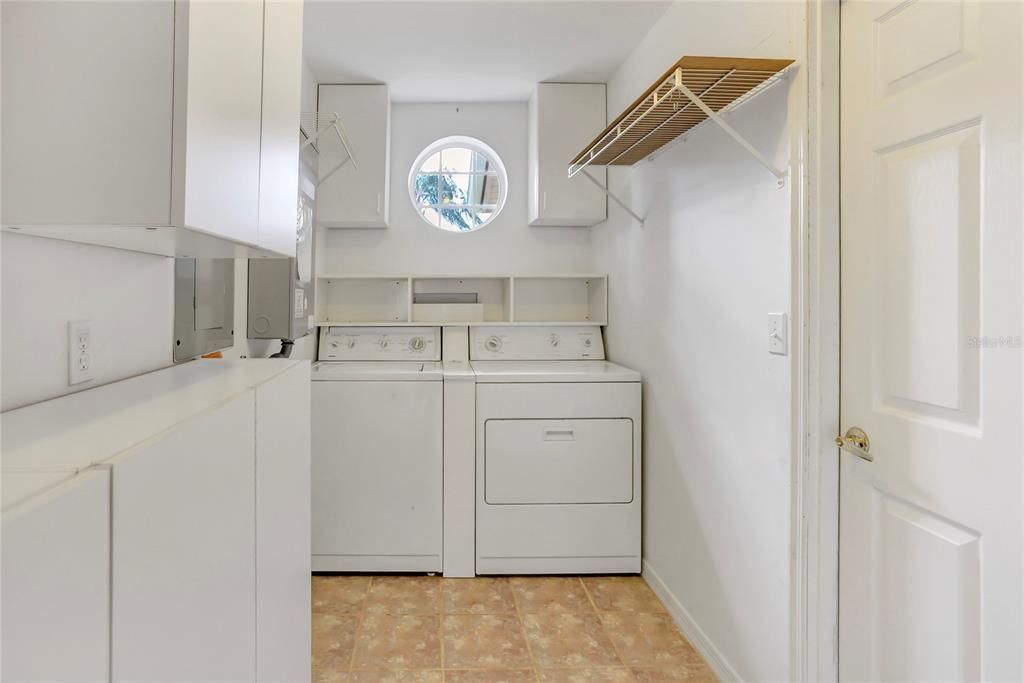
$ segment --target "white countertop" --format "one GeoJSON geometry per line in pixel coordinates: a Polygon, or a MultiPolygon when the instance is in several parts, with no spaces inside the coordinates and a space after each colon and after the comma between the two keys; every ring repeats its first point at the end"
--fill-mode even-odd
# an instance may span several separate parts
{"type": "Polygon", "coordinates": [[[236,360],[211,359],[193,361],[0,414],[0,464],[4,471],[66,472],[70,473],[110,459],[119,453],[194,416],[207,411],[305,361],[278,359],[254,359],[236,360]]]}

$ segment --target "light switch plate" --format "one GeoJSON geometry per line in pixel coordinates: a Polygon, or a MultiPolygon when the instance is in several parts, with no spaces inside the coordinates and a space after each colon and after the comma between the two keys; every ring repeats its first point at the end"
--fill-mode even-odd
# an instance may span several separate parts
{"type": "Polygon", "coordinates": [[[778,355],[787,355],[788,351],[788,334],[787,315],[784,313],[773,313],[768,315],[768,349],[770,353],[778,355]]]}
{"type": "Polygon", "coordinates": [[[69,385],[79,384],[93,379],[93,365],[91,339],[91,328],[90,321],[71,321],[68,325],[68,357],[69,385]]]}

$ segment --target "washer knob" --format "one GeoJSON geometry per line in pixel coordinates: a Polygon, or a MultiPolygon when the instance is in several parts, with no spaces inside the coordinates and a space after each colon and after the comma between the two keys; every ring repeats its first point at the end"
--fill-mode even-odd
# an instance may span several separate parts
{"type": "Polygon", "coordinates": [[[549,337],[549,342],[552,347],[557,347],[560,342],[560,337],[556,334],[551,334],[549,337]]]}
{"type": "Polygon", "coordinates": [[[339,347],[339,343],[336,341],[332,341],[331,343],[330,341],[330,346],[332,349],[336,349],[339,347]]]}
{"type": "Polygon", "coordinates": [[[589,348],[592,346],[592,340],[589,338],[585,338],[583,342],[584,347],[589,348]]]}
{"type": "Polygon", "coordinates": [[[425,340],[421,337],[417,336],[410,339],[409,344],[410,350],[417,352],[421,351],[425,348],[426,344],[425,340]]]}
{"type": "Polygon", "coordinates": [[[352,349],[356,347],[357,342],[355,338],[352,338],[347,341],[347,344],[348,348],[352,349]]]}
{"type": "Polygon", "coordinates": [[[381,337],[379,341],[379,346],[382,350],[387,349],[390,345],[390,340],[386,337],[381,337]]]}
{"type": "Polygon", "coordinates": [[[490,335],[485,341],[485,347],[488,351],[495,352],[500,351],[503,345],[501,338],[496,335],[490,335]]]}

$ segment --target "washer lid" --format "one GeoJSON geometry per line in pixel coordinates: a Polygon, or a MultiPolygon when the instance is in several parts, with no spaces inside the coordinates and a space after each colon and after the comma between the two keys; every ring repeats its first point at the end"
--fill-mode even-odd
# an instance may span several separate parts
{"type": "Polygon", "coordinates": [[[619,365],[605,361],[575,360],[577,361],[475,361],[471,362],[478,383],[494,382],[499,383],[525,382],[530,383],[573,382],[638,382],[642,380],[639,373],[619,365]]]}
{"type": "Polygon", "coordinates": [[[313,364],[311,375],[312,381],[441,381],[443,377],[440,362],[380,361],[321,361],[313,364]]]}

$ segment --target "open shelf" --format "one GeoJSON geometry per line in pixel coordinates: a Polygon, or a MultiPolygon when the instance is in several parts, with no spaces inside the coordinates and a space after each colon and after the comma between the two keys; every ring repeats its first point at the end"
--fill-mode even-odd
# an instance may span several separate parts
{"type": "Polygon", "coordinates": [[[373,276],[318,277],[316,299],[318,323],[331,324],[348,324],[409,323],[410,279],[405,276],[395,277],[373,276]]]}
{"type": "Polygon", "coordinates": [[[776,177],[782,187],[789,170],[777,168],[719,115],[737,106],[772,85],[794,61],[790,59],[758,59],[752,58],[683,56],[569,162],[568,171],[569,178],[582,173],[642,224],[644,220],[587,170],[591,166],[628,166],[637,163],[708,120],[712,120],[776,177]]]}
{"type": "Polygon", "coordinates": [[[606,323],[607,291],[606,277],[602,276],[592,278],[575,276],[518,276],[513,279],[515,296],[514,300],[513,321],[517,323],[549,323],[569,321],[580,321],[602,324],[606,323]]]}
{"type": "Polygon", "coordinates": [[[681,135],[709,119],[708,113],[689,97],[683,88],[690,90],[710,109],[718,113],[739,104],[770,84],[794,60],[784,59],[758,59],[723,57],[696,57],[684,56],[619,116],[571,161],[571,169],[580,169],[587,165],[632,165],[645,158],[681,135]]]}
{"type": "Polygon", "coordinates": [[[403,275],[399,276],[349,275],[322,276],[317,279],[317,326],[371,325],[390,326],[413,325],[603,325],[607,323],[607,279],[605,275],[561,274],[520,276],[490,275],[403,275]]]}

